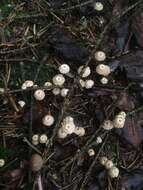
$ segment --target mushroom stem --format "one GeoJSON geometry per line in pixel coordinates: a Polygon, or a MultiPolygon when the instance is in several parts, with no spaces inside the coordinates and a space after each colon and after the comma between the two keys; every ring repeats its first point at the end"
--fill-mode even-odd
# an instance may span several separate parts
{"type": "Polygon", "coordinates": [[[38,189],[41,190],[43,190],[42,182],[41,177],[41,175],[39,175],[37,181],[38,185],[38,189]]]}

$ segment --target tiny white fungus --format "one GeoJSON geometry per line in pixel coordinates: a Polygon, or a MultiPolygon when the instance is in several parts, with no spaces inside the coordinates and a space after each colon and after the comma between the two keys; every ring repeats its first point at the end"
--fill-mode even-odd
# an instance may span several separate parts
{"type": "Polygon", "coordinates": [[[80,66],[78,69],[78,74],[81,75],[82,78],[86,78],[87,77],[91,74],[91,70],[89,66],[85,67],[86,66],[80,66]]]}
{"type": "Polygon", "coordinates": [[[95,2],[94,5],[94,9],[97,11],[102,11],[104,7],[104,5],[100,2],[95,2]]]}
{"type": "Polygon", "coordinates": [[[60,73],[65,74],[69,73],[70,72],[70,68],[69,65],[65,64],[62,64],[59,68],[60,73]]]}
{"type": "Polygon", "coordinates": [[[76,127],[74,131],[75,134],[81,137],[85,135],[85,129],[82,127],[76,127]]]}
{"type": "Polygon", "coordinates": [[[117,178],[119,175],[119,169],[116,167],[114,166],[110,168],[108,172],[109,176],[112,178],[117,178]]]}
{"type": "Polygon", "coordinates": [[[91,157],[95,155],[95,153],[94,149],[89,149],[88,151],[88,155],[91,157]]]}
{"type": "Polygon", "coordinates": [[[44,90],[39,89],[34,92],[34,96],[36,100],[41,101],[45,98],[45,94],[44,90]]]}
{"type": "Polygon", "coordinates": [[[110,67],[107,65],[103,64],[99,64],[98,66],[97,64],[96,71],[99,75],[105,76],[108,76],[111,72],[110,67]]]}
{"type": "Polygon", "coordinates": [[[18,102],[18,103],[22,109],[26,104],[25,101],[21,100],[19,101],[18,102]]]}
{"type": "Polygon", "coordinates": [[[106,58],[106,54],[102,51],[99,51],[95,52],[95,59],[98,61],[104,61],[106,58]]]}
{"type": "Polygon", "coordinates": [[[62,74],[58,74],[53,77],[53,81],[54,85],[61,86],[65,83],[65,79],[63,75],[62,74]]]}
{"type": "Polygon", "coordinates": [[[54,120],[55,121],[53,116],[48,114],[49,115],[45,115],[42,120],[43,125],[48,126],[50,126],[54,124],[54,120]]]}
{"type": "Polygon", "coordinates": [[[87,89],[91,89],[94,85],[94,81],[92,80],[86,80],[85,83],[85,88],[87,89]]]}
{"type": "Polygon", "coordinates": [[[62,97],[66,97],[68,95],[69,89],[63,88],[61,91],[61,95],[62,97]]]}
{"type": "Polygon", "coordinates": [[[0,167],[3,167],[5,164],[5,160],[4,159],[0,159],[0,167]]]}
{"type": "Polygon", "coordinates": [[[60,88],[54,88],[52,91],[52,92],[55,96],[59,95],[61,91],[60,88]]]}
{"type": "Polygon", "coordinates": [[[48,140],[48,138],[46,134],[42,134],[41,136],[40,134],[39,141],[41,144],[45,144],[48,140]]]}

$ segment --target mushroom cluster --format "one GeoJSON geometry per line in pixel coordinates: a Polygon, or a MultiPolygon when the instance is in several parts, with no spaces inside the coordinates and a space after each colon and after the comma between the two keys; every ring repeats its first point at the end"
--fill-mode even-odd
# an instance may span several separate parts
{"type": "Polygon", "coordinates": [[[76,127],[76,125],[75,125],[73,117],[69,116],[68,116],[64,118],[61,124],[61,126],[58,131],[58,137],[62,139],[66,138],[67,136],[72,134],[74,133],[79,136],[84,136],[85,132],[85,129],[82,127],[76,127]]]}
{"type": "MultiPolygon", "coordinates": [[[[86,78],[91,74],[91,70],[89,66],[80,66],[78,69],[78,73],[81,78],[86,78]]],[[[82,87],[87,89],[91,89],[94,85],[94,81],[90,79],[85,80],[81,79],[80,78],[79,82],[81,86],[82,87]]]]}
{"type": "Polygon", "coordinates": [[[100,164],[104,166],[107,170],[110,177],[113,178],[117,178],[119,175],[119,170],[114,164],[111,159],[110,161],[107,157],[103,156],[104,157],[100,157],[99,162],[100,160],[100,164]]]}
{"type": "MultiPolygon", "coordinates": [[[[96,68],[96,73],[100,75],[101,76],[102,76],[101,80],[99,81],[104,85],[108,83],[108,78],[107,78],[111,72],[111,70],[109,66],[102,63],[101,63],[97,65],[96,68]]],[[[94,56],[96,61],[101,62],[105,61],[106,60],[106,56],[105,52],[101,51],[96,51],[98,52],[95,52],[94,56]]]]}
{"type": "Polygon", "coordinates": [[[39,143],[42,144],[47,144],[49,142],[48,138],[46,134],[40,134],[42,135],[36,134],[35,133],[32,137],[32,144],[34,145],[38,145],[39,143]]]}
{"type": "Polygon", "coordinates": [[[123,111],[122,111],[118,113],[115,117],[113,121],[109,120],[105,120],[101,125],[100,127],[106,130],[110,130],[114,128],[123,128],[125,123],[126,117],[126,113],[123,111]]]}

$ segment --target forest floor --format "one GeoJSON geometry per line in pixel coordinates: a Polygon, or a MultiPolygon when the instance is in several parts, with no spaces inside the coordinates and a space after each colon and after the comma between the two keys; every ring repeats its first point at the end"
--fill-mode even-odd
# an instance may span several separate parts
{"type": "Polygon", "coordinates": [[[33,0],[29,1],[23,0],[1,0],[0,3],[0,190],[98,190],[143,190],[143,77],[143,0],[45,0],[33,0]],[[64,119],[68,116],[75,121],[72,124],[77,129],[81,129],[83,134],[77,134],[75,131],[70,134],[62,131],[64,138],[59,135],[60,130],[64,124],[64,119]],[[105,157],[113,163],[119,173],[114,179],[105,165],[100,162],[105,157]],[[109,69],[109,74],[100,74],[97,70],[97,66],[102,65],[109,69]],[[50,126],[46,126],[43,121],[45,114],[54,120],[50,126]],[[53,78],[58,75],[64,80],[63,85],[56,85],[53,78]],[[60,66],[64,64],[69,67],[70,71],[61,75],[60,66]],[[45,95],[40,101],[36,99],[35,92],[38,90],[45,95]],[[39,142],[39,138],[44,134],[48,139],[45,143],[39,142]],[[105,120],[114,125],[110,130],[105,127],[105,120]],[[114,119],[122,119],[123,125],[117,126],[114,119]],[[64,98],[61,94],[63,88],[68,89],[68,93],[64,98]],[[82,77],[86,69],[91,71],[86,77],[82,77]],[[29,87],[25,87],[25,80],[33,83],[29,87]],[[32,139],[35,134],[39,137],[35,144],[32,139]],[[81,73],[77,72],[80,65],[84,68],[81,73]],[[126,113],[125,118],[121,117],[116,118],[122,113],[126,113]],[[51,86],[45,85],[45,82],[50,82],[51,86]],[[89,87],[90,82],[95,84],[89,87]],[[95,56],[100,52],[100,56],[95,56]]]}

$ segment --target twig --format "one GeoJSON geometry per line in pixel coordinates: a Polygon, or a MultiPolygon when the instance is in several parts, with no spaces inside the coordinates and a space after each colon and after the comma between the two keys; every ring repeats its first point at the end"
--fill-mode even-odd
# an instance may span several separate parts
{"type": "Polygon", "coordinates": [[[23,141],[27,143],[29,146],[31,148],[37,152],[37,153],[42,154],[37,148],[30,143],[26,137],[24,137],[23,141]]]}
{"type": "Polygon", "coordinates": [[[43,187],[41,178],[41,174],[40,174],[37,179],[38,188],[39,190],[43,190],[43,187]]]}

